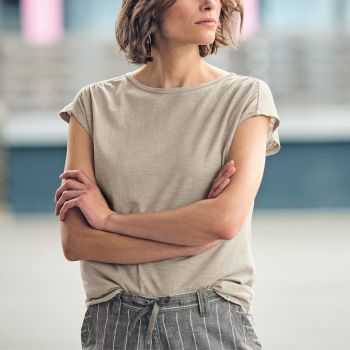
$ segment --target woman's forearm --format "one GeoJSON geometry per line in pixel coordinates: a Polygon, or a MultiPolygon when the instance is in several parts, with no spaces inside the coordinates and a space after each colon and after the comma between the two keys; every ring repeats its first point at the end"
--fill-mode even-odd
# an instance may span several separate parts
{"type": "Polygon", "coordinates": [[[130,236],[143,239],[147,239],[167,243],[188,246],[194,246],[204,244],[219,239],[225,239],[224,232],[226,226],[225,217],[222,210],[216,204],[215,199],[208,199],[195,202],[183,207],[155,212],[150,212],[126,214],[120,214],[116,212],[112,212],[106,220],[105,231],[121,233],[130,236]]]}
{"type": "Polygon", "coordinates": [[[164,243],[131,237],[116,233],[112,233],[94,229],[87,226],[75,237],[72,250],[74,255],[71,260],[86,260],[110,263],[127,264],[133,264],[144,263],[163,260],[175,257],[192,255],[193,249],[184,246],[164,243]]]}

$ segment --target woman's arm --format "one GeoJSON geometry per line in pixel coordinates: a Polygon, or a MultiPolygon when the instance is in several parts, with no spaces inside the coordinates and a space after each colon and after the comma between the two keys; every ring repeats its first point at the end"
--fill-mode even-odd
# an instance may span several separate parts
{"type": "MultiPolygon", "coordinates": [[[[188,247],[169,244],[142,239],[125,236],[120,234],[112,233],[94,229],[86,223],[84,217],[78,208],[73,208],[67,212],[67,217],[65,222],[69,222],[68,225],[76,227],[70,238],[69,249],[65,251],[65,256],[69,261],[86,260],[110,263],[127,264],[132,264],[145,263],[183,256],[189,256],[198,254],[205,250],[210,248],[218,243],[218,241],[210,242],[209,244],[195,247],[188,247]]],[[[62,231],[64,231],[66,223],[62,222],[62,231]]]]}
{"type": "Polygon", "coordinates": [[[191,246],[208,242],[213,239],[232,239],[239,230],[249,210],[261,184],[265,162],[265,153],[270,120],[264,116],[257,115],[241,123],[237,130],[229,152],[229,158],[234,159],[237,170],[231,182],[218,197],[199,201],[187,206],[171,210],[164,210],[160,212],[150,213],[120,214],[113,212],[108,216],[105,225],[105,231],[118,232],[135,237],[152,239],[158,241],[191,246]]]}
{"type": "Polygon", "coordinates": [[[117,232],[137,238],[145,238],[156,241],[187,246],[194,246],[208,243],[213,240],[224,239],[226,233],[225,228],[226,222],[222,213],[216,205],[216,198],[208,198],[210,199],[200,200],[183,207],[169,210],[164,210],[157,212],[151,212],[127,214],[121,214],[112,211],[106,220],[104,230],[111,232],[117,232]]]}
{"type": "MultiPolygon", "coordinates": [[[[60,223],[61,240],[65,257],[69,260],[91,260],[105,262],[126,264],[131,263],[140,263],[161,260],[179,256],[193,255],[209,248],[217,242],[213,242],[205,246],[191,247],[186,247],[168,244],[130,237],[95,229],[90,226],[81,212],[79,208],[71,208],[67,213],[66,219],[60,223]]],[[[75,118],[70,118],[68,130],[67,147],[67,151],[65,165],[65,169],[80,169],[86,173],[91,179],[95,179],[93,167],[93,145],[89,135],[75,118]]]]}

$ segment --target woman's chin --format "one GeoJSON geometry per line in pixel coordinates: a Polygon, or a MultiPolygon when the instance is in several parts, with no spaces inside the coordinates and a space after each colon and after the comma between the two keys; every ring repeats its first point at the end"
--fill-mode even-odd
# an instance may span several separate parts
{"type": "Polygon", "coordinates": [[[215,40],[215,35],[212,39],[211,36],[209,39],[208,37],[201,39],[203,40],[198,40],[198,45],[207,45],[212,44],[215,40]]]}

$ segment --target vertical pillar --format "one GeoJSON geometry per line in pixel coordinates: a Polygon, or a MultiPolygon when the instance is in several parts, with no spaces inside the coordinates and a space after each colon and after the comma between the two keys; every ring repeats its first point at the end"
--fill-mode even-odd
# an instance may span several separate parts
{"type": "Polygon", "coordinates": [[[3,20],[3,0],[0,0],[0,30],[4,29],[2,28],[3,20]]]}

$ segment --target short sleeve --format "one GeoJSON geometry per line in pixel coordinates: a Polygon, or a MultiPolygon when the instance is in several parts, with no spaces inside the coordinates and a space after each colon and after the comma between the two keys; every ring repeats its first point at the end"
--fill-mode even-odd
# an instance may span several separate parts
{"type": "Polygon", "coordinates": [[[278,153],[281,149],[281,147],[279,135],[278,128],[280,124],[280,119],[271,90],[269,86],[264,80],[256,78],[256,85],[252,96],[243,110],[240,118],[239,123],[249,118],[254,116],[263,115],[270,118],[270,127],[269,129],[266,147],[266,156],[270,156],[278,153]]]}
{"type": "Polygon", "coordinates": [[[90,86],[88,85],[81,88],[76,94],[73,98],[72,101],[67,104],[59,110],[58,114],[62,119],[68,123],[70,118],[72,112],[74,116],[80,124],[87,132],[91,138],[92,134],[92,122],[91,99],[91,95],[90,86]]]}

